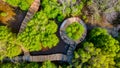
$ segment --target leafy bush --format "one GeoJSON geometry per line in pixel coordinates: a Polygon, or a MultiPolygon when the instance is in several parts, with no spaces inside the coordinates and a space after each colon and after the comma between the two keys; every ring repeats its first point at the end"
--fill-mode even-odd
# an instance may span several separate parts
{"type": "Polygon", "coordinates": [[[0,64],[0,68],[20,68],[19,65],[19,64],[6,63],[4,64],[0,64]]]}
{"type": "Polygon", "coordinates": [[[108,32],[106,32],[108,31],[102,28],[94,28],[89,34],[89,38],[88,36],[87,41],[82,44],[81,48],[78,49],[77,52],[74,53],[75,55],[74,64],[73,66],[75,67],[92,68],[114,68],[116,66],[118,67],[119,66],[119,62],[117,61],[116,62],[114,57],[116,57],[116,60],[118,60],[120,58],[115,56],[120,56],[118,55],[119,47],[119,42],[112,37],[108,32]]]}
{"type": "Polygon", "coordinates": [[[68,26],[65,30],[68,37],[74,40],[77,40],[81,38],[83,34],[85,29],[83,25],[78,22],[73,22],[72,24],[68,25],[68,26]]]}
{"type": "Polygon", "coordinates": [[[47,48],[45,47],[52,48],[54,46],[56,46],[59,41],[59,40],[55,34],[55,31],[56,33],[58,27],[56,23],[54,22],[56,21],[50,20],[49,21],[45,13],[41,11],[37,13],[32,20],[28,23],[26,28],[24,32],[18,35],[18,39],[22,44],[24,47],[31,51],[37,51],[42,49],[42,47],[47,48]]]}
{"type": "Polygon", "coordinates": [[[15,14],[13,10],[13,8],[6,4],[1,1],[0,2],[0,22],[4,24],[8,24],[9,19],[10,20],[11,20],[15,19],[12,17],[16,15],[15,14]]]}
{"type": "Polygon", "coordinates": [[[56,17],[59,13],[60,11],[60,7],[59,9],[60,5],[57,1],[58,0],[49,0],[51,1],[47,0],[44,0],[40,3],[42,4],[43,10],[48,16],[48,18],[56,18],[56,17]]]}
{"type": "Polygon", "coordinates": [[[93,42],[95,44],[96,47],[102,48],[103,51],[105,51],[105,53],[107,53],[110,54],[110,56],[115,56],[117,51],[118,52],[119,51],[119,42],[113,38],[113,37],[107,32],[107,30],[101,28],[96,28],[94,29],[90,32],[89,36],[90,38],[89,41],[93,42]],[[107,52],[106,52],[107,51],[107,52]]]}
{"type": "Polygon", "coordinates": [[[4,1],[13,6],[18,7],[19,7],[23,10],[28,10],[28,9],[32,3],[34,1],[32,0],[4,0],[4,1]]]}
{"type": "Polygon", "coordinates": [[[56,65],[49,61],[45,61],[42,65],[41,68],[57,68],[56,65]]]}
{"type": "Polygon", "coordinates": [[[119,51],[116,56],[115,58],[115,62],[116,62],[115,66],[118,68],[120,67],[120,51],[119,51]]]}
{"type": "Polygon", "coordinates": [[[39,63],[40,64],[36,63],[32,62],[33,63],[15,63],[17,64],[10,63],[6,63],[0,64],[0,68],[57,68],[55,64],[50,61],[44,61],[46,62],[41,63],[43,64],[39,63]]]}
{"type": "Polygon", "coordinates": [[[34,62],[30,63],[15,63],[17,64],[10,63],[6,63],[0,64],[0,68],[40,68],[40,64],[39,66],[38,63],[32,63],[34,62]]]}
{"type": "Polygon", "coordinates": [[[87,2],[86,0],[84,1],[85,0],[78,2],[80,1],[74,0],[69,1],[71,0],[64,1],[66,0],[60,0],[58,3],[58,0],[49,0],[51,1],[47,0],[43,0],[41,3],[42,9],[40,10],[43,10],[48,16],[48,18],[52,19],[57,18],[58,21],[61,22],[65,19],[64,18],[72,16],[78,16],[82,14],[82,10],[85,5],[87,2]]]}
{"type": "MultiPolygon", "coordinates": [[[[105,53],[103,49],[102,51],[102,48],[99,48],[95,47],[95,45],[94,44],[90,42],[89,44],[89,42],[85,42],[83,45],[83,48],[79,48],[77,52],[75,52],[75,58],[77,59],[74,59],[74,63],[75,61],[74,66],[80,68],[81,67],[85,68],[83,67],[88,68],[104,68],[102,67],[109,68],[115,66],[115,64],[114,57],[109,54],[104,54],[105,53]]],[[[107,53],[107,51],[105,52],[107,53]]]]}
{"type": "MultiPolygon", "coordinates": [[[[43,0],[42,2],[41,0],[41,11],[38,12],[34,17],[28,24],[27,27],[24,32],[18,35],[18,39],[24,47],[31,51],[37,51],[42,49],[43,47],[46,48],[46,47],[51,48],[56,45],[57,45],[57,44],[59,41],[55,34],[54,34],[57,30],[57,25],[56,25],[54,20],[53,19],[57,18],[61,18],[56,20],[61,21],[67,16],[70,16],[70,14],[65,13],[67,14],[65,14],[62,9],[63,9],[63,5],[62,5],[56,0],[50,0],[52,1],[47,0],[43,0]]],[[[76,36],[78,36],[78,35],[74,36],[73,36],[76,40],[76,36]]],[[[82,31],[82,26],[81,29],[82,31]]],[[[71,11],[71,8],[70,9],[71,11]]]]}
{"type": "Polygon", "coordinates": [[[71,7],[71,15],[74,16],[78,16],[82,14],[82,10],[85,5],[85,4],[82,0],[80,3],[75,6],[71,7]]]}
{"type": "MultiPolygon", "coordinates": [[[[28,64],[26,63],[28,65],[24,65],[25,68],[40,68],[39,64],[37,63],[32,63],[34,62],[28,64]]],[[[21,65],[20,64],[20,66],[21,66],[21,65]]],[[[22,67],[23,67],[23,66],[22,65],[22,67]]]]}
{"type": "Polygon", "coordinates": [[[16,37],[12,34],[8,28],[4,26],[0,26],[0,60],[1,60],[5,57],[10,57],[11,58],[20,54],[21,52],[21,50],[18,43],[16,41],[16,37]]]}

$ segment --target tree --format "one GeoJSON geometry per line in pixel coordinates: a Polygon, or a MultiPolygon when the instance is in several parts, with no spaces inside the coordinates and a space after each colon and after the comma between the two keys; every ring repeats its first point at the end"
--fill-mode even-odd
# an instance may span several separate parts
{"type": "MultiPolygon", "coordinates": [[[[31,63],[26,63],[27,65],[24,64],[24,67],[27,68],[40,68],[40,65],[37,63],[33,62],[31,63]]],[[[21,65],[20,64],[20,66],[21,66],[21,65]]]]}
{"type": "Polygon", "coordinates": [[[28,63],[22,62],[24,63],[6,63],[0,64],[0,68],[57,68],[57,66],[53,63],[50,61],[44,61],[43,63],[39,63],[39,64],[35,62],[28,63]]]}
{"type": "Polygon", "coordinates": [[[58,68],[54,65],[56,64],[54,64],[50,61],[46,61],[42,64],[41,68],[58,68]]]}
{"type": "Polygon", "coordinates": [[[90,38],[89,41],[94,43],[95,46],[101,48],[103,51],[103,53],[108,54],[109,54],[109,55],[114,57],[116,54],[117,51],[118,53],[119,49],[119,42],[112,37],[107,31],[107,30],[100,28],[96,28],[94,29],[90,32],[89,37],[90,38]]]}
{"type": "Polygon", "coordinates": [[[114,66],[119,67],[119,51],[118,53],[119,49],[119,42],[112,37],[107,31],[108,30],[106,30],[102,28],[95,28],[88,34],[89,36],[87,38],[86,42],[82,42],[84,43],[80,46],[82,47],[78,49],[75,53],[75,57],[73,66],[76,67],[81,68],[79,67],[86,68],[112,68],[116,67],[114,66]],[[117,58],[114,58],[115,57],[117,58]]]}
{"type": "Polygon", "coordinates": [[[32,3],[34,1],[32,0],[2,0],[4,1],[11,5],[16,7],[20,7],[20,9],[27,11],[32,3]]]}
{"type": "Polygon", "coordinates": [[[115,66],[118,68],[120,67],[120,50],[115,57],[115,62],[116,62],[115,66]]]}
{"type": "Polygon", "coordinates": [[[41,3],[43,8],[42,10],[49,16],[47,17],[51,19],[52,17],[52,19],[56,18],[60,11],[60,7],[59,9],[60,5],[57,1],[58,0],[50,0],[52,1],[47,0],[43,0],[41,3]]]}
{"type": "Polygon", "coordinates": [[[85,42],[83,44],[83,48],[79,48],[75,54],[75,58],[77,59],[74,59],[74,63],[73,66],[79,68],[85,68],[83,67],[88,68],[105,68],[114,67],[115,64],[114,57],[109,56],[104,54],[103,53],[101,48],[96,48],[94,44],[93,43],[85,42]],[[77,54],[77,58],[76,56],[77,54]]]}
{"type": "Polygon", "coordinates": [[[5,26],[0,26],[0,60],[1,60],[6,57],[7,57],[11,58],[20,54],[21,52],[20,46],[19,43],[17,43],[15,35],[11,33],[11,31],[5,26]]]}
{"type": "Polygon", "coordinates": [[[32,63],[28,63],[22,62],[24,63],[15,63],[17,64],[13,63],[6,63],[0,64],[0,68],[40,68],[40,65],[38,63],[30,62],[32,63]]]}
{"type": "Polygon", "coordinates": [[[83,25],[78,22],[73,22],[72,24],[68,25],[66,29],[65,29],[67,36],[73,40],[75,40],[75,41],[81,38],[83,34],[85,29],[83,25]]]}
{"type": "Polygon", "coordinates": [[[55,46],[56,46],[59,41],[58,37],[55,35],[55,31],[56,32],[58,27],[54,20],[48,20],[47,15],[45,12],[41,11],[37,12],[39,13],[36,13],[32,20],[28,23],[26,28],[25,31],[18,35],[18,38],[17,38],[21,44],[22,45],[27,49],[30,51],[38,51],[42,49],[43,47],[45,48],[49,47],[47,48],[51,48],[55,46]]]}

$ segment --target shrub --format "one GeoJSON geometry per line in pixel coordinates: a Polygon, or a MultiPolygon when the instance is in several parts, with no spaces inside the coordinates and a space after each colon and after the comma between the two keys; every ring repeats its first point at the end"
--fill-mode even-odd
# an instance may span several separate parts
{"type": "Polygon", "coordinates": [[[0,26],[0,60],[1,60],[5,57],[7,57],[11,58],[20,54],[21,52],[21,50],[18,43],[17,44],[16,38],[10,31],[7,27],[3,26],[0,26]]]}
{"type": "Polygon", "coordinates": [[[86,0],[81,1],[73,0],[64,1],[66,0],[59,0],[59,3],[58,0],[49,0],[51,1],[47,0],[43,0],[41,3],[42,10],[49,16],[47,17],[51,19],[55,19],[55,18],[59,21],[57,22],[61,22],[65,19],[64,18],[72,16],[78,16],[82,14],[82,10],[86,3],[87,3],[86,0]]]}
{"type": "Polygon", "coordinates": [[[22,62],[24,63],[15,63],[17,64],[11,63],[6,63],[0,64],[0,68],[57,68],[55,64],[50,61],[45,61],[42,63],[38,63],[34,62],[28,63],[22,62]]]}
{"type": "Polygon", "coordinates": [[[28,10],[33,1],[34,0],[3,0],[6,2],[11,5],[16,7],[20,7],[21,9],[26,11],[27,10],[28,10]]]}
{"type": "Polygon", "coordinates": [[[78,49],[74,54],[75,56],[73,60],[74,61],[73,65],[75,68],[79,67],[77,68],[110,68],[119,67],[119,59],[120,57],[119,52],[120,54],[119,49],[119,42],[112,37],[107,31],[106,29],[100,28],[95,28],[88,34],[88,38],[87,36],[86,42],[84,42],[81,44],[81,48],[78,49]]]}
{"type": "Polygon", "coordinates": [[[65,29],[67,36],[73,40],[77,40],[81,38],[83,34],[85,29],[83,25],[78,22],[73,22],[72,24],[68,25],[69,26],[65,29]]]}
{"type": "Polygon", "coordinates": [[[50,20],[49,21],[46,15],[43,11],[41,11],[37,13],[32,20],[28,23],[26,28],[24,32],[18,35],[18,39],[22,44],[24,47],[31,51],[37,51],[42,49],[42,47],[47,48],[45,47],[52,48],[54,46],[56,46],[59,41],[59,40],[55,34],[55,31],[56,33],[58,27],[56,23],[54,22],[56,21],[50,20]]]}
{"type": "Polygon", "coordinates": [[[107,31],[108,30],[106,30],[102,28],[96,28],[92,30],[89,35],[89,41],[94,43],[96,47],[102,48],[103,52],[104,50],[106,54],[107,53],[111,55],[111,56],[115,56],[117,54],[115,53],[119,51],[119,42],[112,37],[107,31]],[[106,51],[107,51],[107,52],[106,53],[106,51]]]}
{"type": "Polygon", "coordinates": [[[57,68],[55,64],[54,64],[50,61],[46,61],[42,64],[41,68],[57,68]]]}

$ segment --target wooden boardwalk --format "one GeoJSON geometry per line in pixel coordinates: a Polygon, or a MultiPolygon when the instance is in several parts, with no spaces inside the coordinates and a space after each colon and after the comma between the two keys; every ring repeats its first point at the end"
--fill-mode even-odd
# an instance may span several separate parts
{"type": "Polygon", "coordinates": [[[34,0],[34,1],[28,10],[28,11],[24,19],[21,24],[19,32],[20,34],[23,30],[24,31],[25,28],[27,24],[32,18],[34,15],[38,10],[40,6],[40,0],[34,0]]]}

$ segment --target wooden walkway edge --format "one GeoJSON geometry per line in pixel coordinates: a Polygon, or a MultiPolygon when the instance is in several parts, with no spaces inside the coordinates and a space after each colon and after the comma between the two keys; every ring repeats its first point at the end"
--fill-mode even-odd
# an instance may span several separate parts
{"type": "Polygon", "coordinates": [[[21,24],[19,31],[19,33],[23,32],[26,27],[27,23],[32,19],[34,15],[38,10],[40,6],[40,0],[34,0],[34,1],[28,10],[28,11],[24,19],[21,24]]]}

